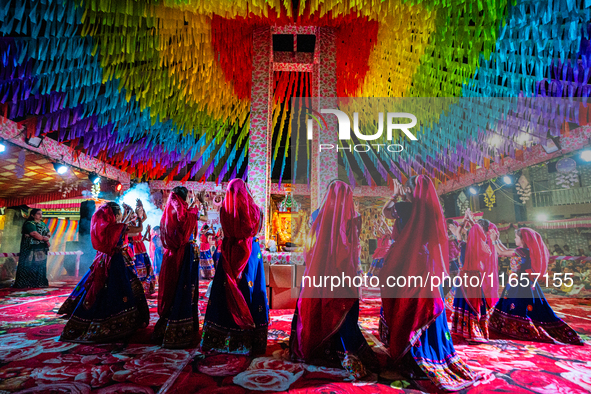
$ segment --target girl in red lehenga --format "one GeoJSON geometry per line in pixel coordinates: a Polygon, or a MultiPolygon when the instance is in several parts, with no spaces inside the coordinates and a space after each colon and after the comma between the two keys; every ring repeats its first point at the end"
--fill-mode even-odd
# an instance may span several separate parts
{"type": "Polygon", "coordinates": [[[193,264],[194,256],[194,250],[190,238],[199,218],[199,208],[193,206],[193,202],[188,203],[188,190],[184,187],[178,186],[173,189],[163,213],[160,225],[162,243],[164,252],[160,275],[158,294],[158,313],[160,317],[154,329],[153,338],[162,342],[162,346],[166,348],[181,348],[189,346],[198,333],[199,327],[198,293],[199,275],[198,265],[193,264]]]}
{"type": "Polygon", "coordinates": [[[403,277],[409,281],[411,277],[444,276],[448,267],[448,240],[445,220],[436,190],[430,178],[423,174],[409,179],[404,188],[397,182],[394,197],[384,206],[383,213],[386,218],[397,219],[393,234],[394,242],[385,256],[384,265],[380,273],[383,308],[380,324],[380,338],[388,348],[392,360],[408,371],[412,378],[414,372],[427,376],[440,390],[458,391],[474,383],[478,378],[456,352],[453,345],[447,323],[441,289],[428,286],[411,285],[396,287],[387,287],[389,277],[403,277]],[[393,202],[405,192],[406,202],[393,202]]]}
{"type": "MultiPolygon", "coordinates": [[[[358,327],[359,307],[359,294],[356,288],[345,285],[331,291],[331,287],[315,287],[313,283],[303,282],[292,323],[290,342],[290,357],[295,361],[328,366],[341,366],[355,373],[357,377],[363,376],[370,370],[379,369],[379,364],[377,358],[358,327]]],[[[306,267],[304,275],[315,281],[324,275],[355,278],[358,274],[359,242],[361,218],[356,215],[353,202],[353,194],[350,186],[341,181],[333,181],[329,186],[321,208],[312,214],[313,221],[310,235],[311,243],[305,255],[306,267]]]]}
{"type": "Polygon", "coordinates": [[[498,300],[498,256],[491,239],[490,233],[496,230],[496,226],[487,220],[481,219],[476,222],[468,209],[463,222],[471,223],[472,227],[469,231],[464,260],[460,276],[462,276],[462,287],[455,288],[455,296],[453,308],[451,333],[460,335],[469,342],[478,343],[487,343],[489,338],[488,322],[494,306],[498,300]],[[478,287],[473,284],[482,282],[482,286],[478,287]]]}

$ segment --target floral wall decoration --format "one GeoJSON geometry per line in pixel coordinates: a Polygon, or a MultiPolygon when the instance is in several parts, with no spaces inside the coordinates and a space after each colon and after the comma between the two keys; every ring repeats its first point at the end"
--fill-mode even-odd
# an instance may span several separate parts
{"type": "Polygon", "coordinates": [[[495,192],[490,184],[489,184],[485,192],[484,199],[485,204],[487,208],[488,208],[490,212],[494,206],[496,202],[496,199],[495,192]]]}

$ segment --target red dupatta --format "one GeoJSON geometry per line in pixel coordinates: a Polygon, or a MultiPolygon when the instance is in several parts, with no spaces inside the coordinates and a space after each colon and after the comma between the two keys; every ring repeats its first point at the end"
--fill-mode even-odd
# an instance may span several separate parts
{"type": "Polygon", "coordinates": [[[387,234],[378,239],[377,246],[372,257],[372,259],[382,259],[388,250],[390,245],[391,234],[387,234]]]}
{"type": "Polygon", "coordinates": [[[163,247],[163,255],[159,279],[158,300],[158,312],[161,317],[165,317],[170,309],[172,305],[176,288],[179,278],[179,274],[183,261],[185,246],[189,243],[191,234],[197,223],[198,217],[198,210],[196,207],[189,209],[187,202],[183,200],[175,193],[171,193],[163,213],[160,224],[161,240],[163,247]]]}
{"type": "Polygon", "coordinates": [[[432,323],[445,310],[439,287],[431,290],[430,282],[426,287],[395,287],[389,288],[386,284],[389,276],[409,278],[415,276],[427,277],[427,273],[441,277],[447,273],[448,259],[448,240],[446,224],[441,205],[434,186],[430,178],[420,174],[416,179],[416,185],[413,193],[411,213],[408,222],[401,231],[384,258],[384,264],[379,274],[380,282],[385,286],[381,288],[384,316],[390,332],[389,345],[390,356],[396,361],[401,358],[418,338],[420,331],[432,323]]]}
{"type": "Polygon", "coordinates": [[[543,240],[541,235],[537,232],[529,228],[520,228],[520,236],[523,242],[523,246],[529,250],[529,252],[531,263],[531,269],[533,273],[537,273],[541,275],[545,274],[547,270],[549,259],[549,251],[543,240]]]}
{"type": "MultiPolygon", "coordinates": [[[[351,278],[356,277],[359,253],[359,238],[360,222],[356,216],[353,200],[353,194],[350,186],[341,181],[335,181],[330,184],[323,204],[312,226],[310,237],[312,241],[305,258],[306,266],[304,275],[311,278],[329,275],[344,275],[351,278]]],[[[329,287],[316,288],[312,287],[302,287],[302,292],[297,303],[298,309],[296,335],[291,338],[291,349],[296,358],[302,360],[309,359],[319,347],[339,330],[346,316],[358,298],[358,293],[355,288],[343,288],[336,292],[331,292],[329,287]]]]}
{"type": "Polygon", "coordinates": [[[93,247],[97,252],[90,269],[91,272],[88,279],[85,284],[87,292],[85,298],[84,306],[88,309],[93,305],[100,290],[103,289],[107,279],[112,257],[117,250],[117,246],[126,225],[122,223],[118,223],[112,209],[107,205],[102,205],[91,218],[91,240],[93,247]]]}
{"type": "Polygon", "coordinates": [[[236,324],[243,329],[250,329],[255,328],[255,324],[243,294],[238,287],[238,283],[247,264],[252,250],[252,242],[260,228],[261,220],[261,211],[250,194],[246,185],[242,179],[237,178],[232,180],[228,185],[225,197],[220,212],[220,220],[225,236],[222,242],[222,247],[220,261],[226,276],[226,286],[225,286],[227,306],[236,324]]]}
{"type": "MultiPolygon", "coordinates": [[[[475,313],[480,314],[480,308],[482,301],[482,294],[483,292],[488,308],[494,307],[498,300],[498,283],[496,276],[498,272],[498,257],[490,236],[486,233],[480,224],[476,223],[470,230],[468,236],[464,265],[462,271],[466,272],[473,271],[477,271],[481,273],[482,279],[482,293],[480,288],[470,285],[470,279],[468,279],[468,285],[464,284],[463,288],[466,296],[466,300],[475,313]],[[493,273],[492,282],[489,274],[493,273]]],[[[489,230],[494,230],[493,224],[490,224],[489,230]]]]}

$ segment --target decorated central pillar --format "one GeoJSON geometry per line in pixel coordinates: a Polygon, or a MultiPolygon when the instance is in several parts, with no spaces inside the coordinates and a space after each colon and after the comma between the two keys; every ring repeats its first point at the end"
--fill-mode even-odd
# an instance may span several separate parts
{"type": "Polygon", "coordinates": [[[263,226],[259,235],[265,242],[268,238],[269,210],[271,175],[271,144],[272,126],[271,122],[273,90],[272,85],[273,80],[272,67],[272,43],[270,26],[255,29],[253,33],[253,50],[252,73],[250,131],[248,154],[248,184],[255,202],[261,209],[263,213],[263,226]]]}
{"type": "MultiPolygon", "coordinates": [[[[273,101],[273,71],[295,71],[312,73],[312,105],[317,112],[324,108],[337,108],[336,71],[336,46],[334,28],[327,28],[292,26],[256,28],[253,33],[253,49],[250,129],[248,169],[248,183],[255,201],[264,212],[264,226],[259,235],[263,240],[269,239],[269,211],[271,184],[271,164],[272,144],[271,137],[273,133],[272,117],[273,101]],[[297,50],[297,34],[316,34],[316,45],[313,63],[273,63],[272,34],[294,34],[294,54],[297,50]]],[[[338,153],[336,149],[320,152],[320,144],[338,144],[337,120],[333,115],[325,115],[328,127],[321,130],[314,126],[314,135],[311,146],[310,186],[311,204],[313,210],[319,206],[329,183],[338,177],[338,153]]]]}
{"type": "MultiPolygon", "coordinates": [[[[329,144],[336,145],[338,141],[337,121],[335,115],[324,115],[327,123],[327,129],[319,130],[318,125],[314,125],[314,137],[312,142],[310,182],[311,204],[312,212],[319,207],[329,184],[333,180],[338,178],[338,153],[336,149],[320,151],[320,144],[329,144]]],[[[313,74],[313,105],[315,110],[320,112],[321,109],[337,108],[336,65],[336,46],[334,29],[329,27],[320,27],[318,31],[316,50],[318,51],[319,59],[314,65],[313,74]]]]}

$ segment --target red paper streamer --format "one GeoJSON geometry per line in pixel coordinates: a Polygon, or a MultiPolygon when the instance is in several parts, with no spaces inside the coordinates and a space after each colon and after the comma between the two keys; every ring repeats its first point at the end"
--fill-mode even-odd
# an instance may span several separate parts
{"type": "MultiPolygon", "coordinates": [[[[307,13],[303,17],[297,17],[295,24],[305,26],[326,26],[335,28],[337,52],[337,91],[339,96],[343,97],[354,94],[363,82],[369,68],[368,62],[370,54],[376,44],[379,25],[378,21],[352,15],[333,17],[331,12],[321,18],[307,13]]],[[[242,18],[228,19],[214,15],[211,22],[212,32],[212,47],[226,79],[233,84],[235,94],[241,99],[250,99],[251,95],[252,63],[253,50],[252,43],[252,36],[254,28],[272,25],[280,26],[294,24],[294,20],[285,16],[280,16],[273,14],[266,18],[252,16],[247,19],[242,18]]],[[[278,92],[282,92],[286,87],[280,78],[280,86],[275,85],[278,92]]]]}

